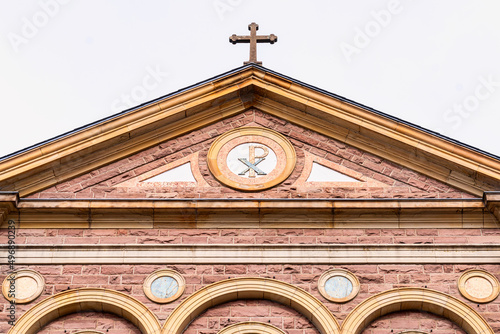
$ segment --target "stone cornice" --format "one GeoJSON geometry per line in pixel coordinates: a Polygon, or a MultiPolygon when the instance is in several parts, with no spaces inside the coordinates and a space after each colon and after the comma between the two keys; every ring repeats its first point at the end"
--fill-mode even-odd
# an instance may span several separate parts
{"type": "Polygon", "coordinates": [[[2,226],[2,223],[6,221],[10,213],[17,210],[18,205],[19,201],[19,197],[17,192],[0,192],[0,226],[2,226]]]}
{"type": "MultiPolygon", "coordinates": [[[[357,200],[300,199],[278,200],[254,199],[236,200],[232,199],[138,200],[58,200],[22,199],[16,202],[3,202],[15,204],[15,208],[11,210],[10,218],[16,221],[18,228],[214,228],[374,228],[496,228],[500,226],[494,214],[487,207],[496,205],[480,199],[461,200],[453,199],[381,199],[357,200]]],[[[4,220],[2,227],[6,227],[4,220]]]]}
{"type": "Polygon", "coordinates": [[[485,204],[485,207],[495,216],[498,221],[500,221],[500,192],[485,192],[483,196],[483,200],[485,204]]]}
{"type": "MultiPolygon", "coordinates": [[[[380,245],[376,244],[356,245],[343,244],[337,245],[271,245],[267,244],[249,245],[173,245],[166,244],[155,245],[16,245],[16,265],[53,264],[156,264],[164,263],[177,264],[230,264],[234,263],[247,264],[405,264],[447,263],[462,264],[500,264],[500,244],[472,244],[468,245],[446,244],[410,244],[380,245]]],[[[7,247],[0,246],[0,257],[7,257],[7,247]]]]}

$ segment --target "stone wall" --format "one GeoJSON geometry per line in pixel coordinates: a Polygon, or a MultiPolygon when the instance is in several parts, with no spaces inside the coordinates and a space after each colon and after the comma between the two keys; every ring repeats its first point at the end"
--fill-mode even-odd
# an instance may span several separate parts
{"type": "MultiPolygon", "coordinates": [[[[347,269],[357,276],[361,284],[360,292],[356,298],[344,304],[331,303],[320,295],[317,288],[317,282],[321,274],[332,267],[327,265],[288,265],[284,264],[264,265],[232,265],[56,265],[28,266],[44,275],[46,285],[45,291],[39,298],[27,305],[19,305],[17,317],[36,303],[56,293],[70,289],[86,287],[97,287],[116,290],[132,296],[147,305],[162,323],[179,303],[194,292],[209,284],[229,278],[249,276],[271,278],[295,285],[309,292],[316,297],[342,322],[350,311],[364,300],[373,295],[390,289],[404,287],[418,287],[432,289],[446,293],[463,301],[481,314],[496,331],[500,331],[500,299],[487,304],[475,304],[460,296],[457,286],[457,280],[465,270],[476,268],[487,270],[500,279],[500,265],[450,265],[446,264],[410,265],[387,264],[373,265],[341,265],[335,267],[347,269]],[[173,269],[181,273],[186,281],[186,290],[181,298],[169,304],[155,304],[145,297],[142,285],[145,278],[154,271],[165,267],[173,269]]],[[[210,328],[209,323],[219,327],[244,319],[249,320],[267,320],[291,334],[307,334],[313,330],[301,316],[292,310],[285,311],[281,305],[266,301],[238,301],[210,309],[201,316],[202,320],[195,321],[196,328],[191,328],[189,333],[203,334],[210,328]],[[243,316],[243,307],[253,312],[243,316]]],[[[390,327],[392,323],[382,319],[375,322],[365,333],[383,333],[378,329],[390,327]]],[[[3,298],[0,317],[6,320],[8,303],[3,298]]],[[[0,332],[5,332],[9,327],[3,320],[0,324],[0,332]]],[[[6,266],[1,266],[1,272],[6,273],[6,266]]]]}

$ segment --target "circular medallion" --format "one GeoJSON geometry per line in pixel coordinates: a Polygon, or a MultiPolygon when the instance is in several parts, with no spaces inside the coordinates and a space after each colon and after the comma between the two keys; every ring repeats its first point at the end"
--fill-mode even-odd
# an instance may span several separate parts
{"type": "Polygon", "coordinates": [[[292,172],[295,166],[296,158],[295,151],[291,143],[282,135],[272,130],[256,127],[245,127],[226,132],[215,140],[209,150],[207,159],[209,168],[214,177],[222,183],[230,187],[241,190],[250,191],[264,190],[283,182],[292,172]]]}
{"type": "Polygon", "coordinates": [[[167,269],[162,269],[154,272],[145,279],[143,286],[144,292],[149,299],[158,303],[168,303],[173,301],[180,297],[184,291],[185,287],[185,280],[178,272],[167,269]]]}
{"type": "Polygon", "coordinates": [[[333,302],[339,303],[343,303],[351,300],[358,294],[360,286],[358,279],[350,272],[342,269],[331,269],[322,274],[318,282],[318,289],[323,297],[333,302]]]}
{"type": "Polygon", "coordinates": [[[14,300],[18,304],[23,304],[31,302],[41,294],[45,286],[45,282],[43,276],[34,270],[26,269],[22,269],[8,275],[4,280],[2,286],[2,292],[5,298],[10,301],[14,300]]]}
{"type": "Polygon", "coordinates": [[[500,289],[499,283],[495,276],[483,270],[468,270],[462,274],[458,281],[459,292],[466,298],[477,303],[487,303],[495,299],[499,295],[500,289]]]}

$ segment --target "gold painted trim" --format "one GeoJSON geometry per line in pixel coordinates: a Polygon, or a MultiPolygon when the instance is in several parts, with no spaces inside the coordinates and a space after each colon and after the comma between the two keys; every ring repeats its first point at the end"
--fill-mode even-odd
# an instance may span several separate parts
{"type": "Polygon", "coordinates": [[[321,275],[318,281],[318,289],[321,295],[326,299],[332,302],[339,303],[345,303],[355,298],[359,292],[360,288],[360,283],[358,279],[355,275],[348,271],[343,269],[330,269],[321,275]],[[335,298],[329,295],[325,289],[326,281],[335,276],[339,276],[344,277],[350,281],[352,285],[352,290],[350,294],[343,298],[335,298]]]}
{"type": "Polygon", "coordinates": [[[143,290],[146,296],[152,301],[161,304],[169,303],[179,298],[183,294],[186,285],[184,277],[176,271],[169,269],[161,269],[154,272],[148,276],[145,280],[143,284],[143,290]],[[160,298],[154,295],[151,289],[151,285],[156,279],[162,277],[171,277],[176,281],[178,285],[178,289],[176,293],[172,296],[167,298],[160,298]]]}
{"type": "Polygon", "coordinates": [[[42,293],[45,287],[45,282],[44,278],[41,274],[36,271],[29,269],[22,269],[9,274],[4,280],[2,284],[2,293],[5,299],[9,301],[15,300],[15,303],[20,304],[26,304],[34,300],[39,297],[42,293]],[[33,294],[27,298],[21,299],[9,297],[10,283],[10,279],[13,275],[15,280],[24,277],[30,277],[37,283],[37,288],[33,294]]]}
{"type": "Polygon", "coordinates": [[[251,321],[245,321],[228,326],[219,331],[217,334],[286,334],[286,332],[273,325],[266,323],[251,321]]]}
{"type": "Polygon", "coordinates": [[[98,288],[79,288],[81,289],[68,290],[51,296],[38,303],[23,314],[9,330],[7,334],[33,334],[37,332],[48,323],[65,315],[77,312],[90,310],[115,314],[128,320],[136,326],[144,334],[156,334],[160,332],[160,324],[157,318],[146,306],[136,299],[123,293],[113,290],[98,288]]]}
{"type": "Polygon", "coordinates": [[[302,314],[313,323],[321,334],[339,334],[339,326],[337,321],[333,315],[323,303],[309,293],[300,288],[293,285],[272,279],[255,277],[243,277],[220,281],[206,286],[197,291],[187,298],[178,306],[174,309],[167,319],[162,328],[161,334],[181,334],[189,323],[204,311],[211,307],[234,300],[241,299],[263,299],[275,301],[288,306],[302,314]]]}
{"type": "Polygon", "coordinates": [[[408,310],[419,310],[431,313],[448,319],[454,322],[469,334],[495,334],[493,330],[481,315],[472,308],[463,302],[447,294],[433,290],[421,288],[399,288],[389,290],[370,297],[354,308],[348,315],[344,321],[341,330],[342,334],[359,334],[372,322],[376,319],[393,312],[408,310]]]}
{"type": "Polygon", "coordinates": [[[60,199],[20,199],[16,205],[17,209],[25,210],[34,209],[41,211],[46,208],[55,211],[59,210],[106,209],[116,209],[117,211],[127,209],[160,209],[179,208],[186,209],[190,208],[197,209],[209,208],[213,209],[218,208],[222,205],[238,209],[259,207],[272,208],[288,208],[292,207],[314,209],[320,208],[351,209],[393,209],[404,210],[415,209],[438,210],[447,209],[454,212],[458,209],[470,210],[486,208],[482,199],[354,199],[350,200],[334,199],[293,199],[289,200],[275,199],[246,199],[234,201],[221,199],[175,199],[171,200],[129,199],[74,199],[70,200],[60,199]]]}
{"type": "MultiPolygon", "coordinates": [[[[259,81],[255,84],[264,96],[260,96],[254,103],[254,107],[264,112],[302,126],[306,128],[391,161],[436,179],[464,191],[480,196],[483,191],[496,189],[482,180],[488,179],[495,185],[500,179],[500,161],[438,137],[410,126],[405,123],[394,121],[378,115],[349,103],[338,101],[313,91],[307,91],[304,87],[286,84],[281,87],[270,86],[267,82],[259,81]],[[475,172],[472,176],[463,171],[475,172]]],[[[280,83],[280,78],[275,81],[280,83]]]]}
{"type": "MultiPolygon", "coordinates": [[[[191,228],[233,228],[237,223],[239,228],[498,228],[500,225],[494,215],[485,208],[485,204],[481,199],[463,200],[437,199],[402,200],[398,199],[343,200],[333,199],[294,199],[290,200],[274,199],[249,199],[235,200],[213,199],[187,199],[161,200],[141,199],[65,200],[57,199],[51,200],[25,199],[18,202],[16,211],[8,217],[16,221],[16,228],[191,228]]],[[[8,228],[6,221],[0,227],[8,228]]]]}
{"type": "MultiPolygon", "coordinates": [[[[246,191],[251,191],[264,190],[272,187],[282,182],[288,178],[295,167],[296,159],[296,154],[293,146],[287,138],[275,131],[266,128],[256,127],[245,127],[234,129],[227,132],[218,137],[212,144],[208,152],[207,159],[208,166],[210,171],[215,178],[223,184],[235,189],[246,191]],[[257,178],[249,181],[242,177],[233,178],[225,174],[230,173],[220,166],[218,161],[219,155],[224,146],[228,144],[232,141],[241,137],[256,137],[254,141],[258,141],[257,137],[262,137],[274,142],[283,150],[284,154],[285,164],[280,172],[271,179],[264,182],[249,182],[260,180],[257,178]]],[[[278,152],[274,152],[277,156],[279,166],[280,159],[278,152]]]]}
{"type": "Polygon", "coordinates": [[[459,291],[463,297],[477,303],[488,303],[496,299],[500,292],[500,285],[498,279],[487,271],[476,269],[471,269],[463,273],[458,280],[458,285],[459,291]],[[466,289],[465,285],[468,279],[472,278],[474,277],[480,277],[485,279],[491,284],[492,288],[492,292],[489,297],[481,298],[475,297],[469,294],[466,289]]]}

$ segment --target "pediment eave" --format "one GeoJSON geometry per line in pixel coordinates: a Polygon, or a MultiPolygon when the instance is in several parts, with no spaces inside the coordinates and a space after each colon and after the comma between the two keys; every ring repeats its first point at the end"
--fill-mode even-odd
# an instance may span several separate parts
{"type": "Polygon", "coordinates": [[[500,183],[500,160],[496,157],[452,141],[399,120],[377,112],[356,103],[306,85],[258,66],[249,65],[156,100],[48,142],[5,158],[0,164],[0,191],[19,191],[21,198],[158,144],[167,140],[253,108],[301,125],[322,134],[407,167],[479,197],[486,191],[498,190],[500,183]]]}

